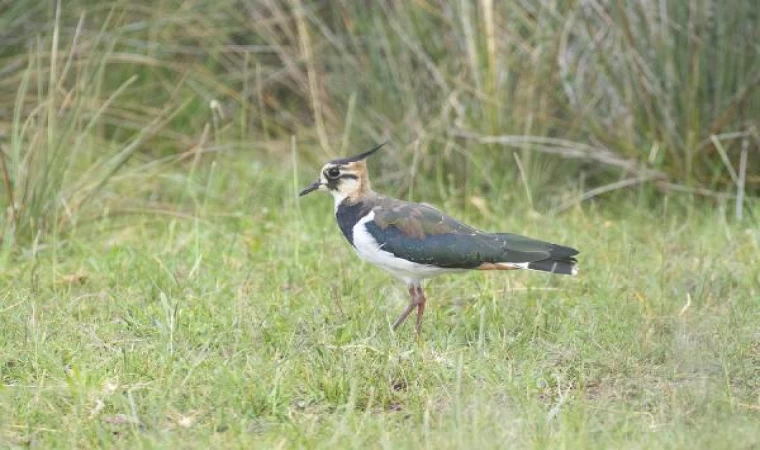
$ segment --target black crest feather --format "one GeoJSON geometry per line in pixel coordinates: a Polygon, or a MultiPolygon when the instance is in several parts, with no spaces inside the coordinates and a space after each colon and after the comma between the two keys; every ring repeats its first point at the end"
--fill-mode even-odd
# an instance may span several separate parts
{"type": "Polygon", "coordinates": [[[332,160],[330,163],[341,165],[362,160],[366,158],[375,152],[389,142],[387,141],[379,144],[369,150],[354,156],[332,160]]]}

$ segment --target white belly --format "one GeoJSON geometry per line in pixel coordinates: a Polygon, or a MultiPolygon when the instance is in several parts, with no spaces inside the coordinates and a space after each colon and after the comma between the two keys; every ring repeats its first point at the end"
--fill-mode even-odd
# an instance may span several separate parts
{"type": "Polygon", "coordinates": [[[441,268],[429,265],[416,263],[399,258],[387,251],[382,250],[382,248],[367,230],[365,224],[374,219],[374,212],[370,212],[369,214],[357,222],[353,229],[353,241],[356,251],[360,257],[376,265],[390,273],[397,278],[409,284],[414,284],[423,279],[429,278],[446,273],[459,272],[467,269],[451,269],[441,268]]]}

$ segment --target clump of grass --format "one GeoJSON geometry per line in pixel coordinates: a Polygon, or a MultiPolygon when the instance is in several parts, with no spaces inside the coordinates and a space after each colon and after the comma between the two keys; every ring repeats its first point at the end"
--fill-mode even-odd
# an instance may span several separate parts
{"type": "MultiPolygon", "coordinates": [[[[613,2],[605,6],[592,4],[570,15],[563,39],[564,50],[560,56],[564,91],[590,139],[641,165],[658,171],[669,180],[722,190],[735,187],[736,179],[729,176],[739,164],[742,145],[757,148],[760,143],[753,118],[760,112],[760,60],[753,43],[757,37],[757,22],[751,2],[737,2],[724,9],[702,2],[653,4],[648,2],[613,2]],[[721,157],[721,147],[730,148],[728,160],[721,157]]],[[[757,174],[760,162],[755,160],[746,170],[757,174]]],[[[751,190],[758,190],[754,181],[751,190]]]]}
{"type": "MultiPolygon", "coordinates": [[[[402,175],[400,187],[410,189],[412,176],[420,170],[439,171],[439,183],[453,181],[463,186],[464,193],[484,190],[506,192],[521,178],[537,196],[563,190],[582,173],[589,189],[626,176],[639,183],[658,179],[661,190],[682,184],[719,192],[738,190],[732,171],[738,172],[743,146],[752,154],[759,141],[752,119],[760,102],[760,60],[754,47],[756,29],[752,1],[742,1],[730,8],[713,8],[697,2],[659,7],[645,2],[611,4],[552,2],[480,2],[440,2],[394,6],[386,3],[362,4],[344,1],[326,7],[310,2],[280,3],[264,2],[251,6],[249,15],[230,22],[226,30],[250,44],[263,44],[272,51],[251,56],[266,81],[257,83],[271,102],[256,113],[295,119],[280,122],[290,134],[312,125],[322,154],[332,152],[338,142],[377,140],[389,133],[405,151],[385,163],[402,175]],[[714,144],[717,139],[725,149],[726,159],[714,144]],[[559,158],[576,159],[576,163],[559,162],[559,158]]],[[[748,161],[744,189],[756,192],[757,161],[748,161]]]]}
{"type": "MultiPolygon", "coordinates": [[[[661,190],[676,190],[722,197],[757,193],[759,135],[754,123],[760,101],[760,60],[753,45],[758,30],[752,0],[740,0],[723,9],[702,2],[657,4],[643,1],[630,3],[493,1],[407,3],[307,2],[253,2],[242,8],[236,3],[146,4],[113,0],[68,8],[61,14],[59,34],[73,40],[80,15],[88,17],[79,39],[99,33],[111,44],[109,69],[100,82],[100,98],[108,98],[135,74],[138,78],[112,103],[107,135],[122,144],[146,127],[171,98],[187,99],[188,107],[155,133],[162,138],[146,153],[165,156],[192,146],[206,124],[208,105],[215,101],[221,112],[214,141],[227,148],[254,145],[259,152],[281,156],[290,151],[290,136],[297,136],[308,159],[315,161],[390,137],[400,150],[383,158],[400,192],[410,193],[416,173],[431,173],[435,182],[420,187],[428,194],[464,199],[488,190],[500,201],[566,205],[577,200],[576,191],[586,190],[581,199],[652,181],[661,190]],[[103,22],[102,31],[94,32],[92,24],[103,22]]],[[[17,38],[3,56],[13,75],[27,47],[17,38]]],[[[10,32],[34,40],[22,25],[10,32]]],[[[15,8],[3,16],[14,18],[23,9],[15,8]]],[[[12,84],[0,82],[0,91],[12,84]]],[[[80,52],[77,61],[89,58],[80,52]]]]}
{"type": "MultiPolygon", "coordinates": [[[[122,97],[138,84],[139,76],[135,74],[128,76],[116,86],[109,85],[110,71],[113,67],[115,39],[109,36],[110,21],[103,22],[101,30],[91,35],[85,32],[85,16],[81,17],[68,41],[63,40],[60,4],[49,36],[41,36],[29,45],[29,52],[19,59],[25,63],[10,77],[17,90],[12,101],[13,111],[4,140],[0,140],[0,174],[4,189],[0,204],[4,213],[0,219],[0,241],[5,249],[24,247],[51,234],[65,235],[73,229],[80,217],[91,218],[100,214],[95,199],[104,195],[105,188],[117,174],[128,176],[128,163],[146,141],[162,131],[183,106],[175,98],[159,110],[147,111],[139,128],[125,136],[125,123],[115,129],[111,124],[118,121],[125,105],[122,97]],[[121,134],[121,139],[114,139],[114,134],[121,134]]],[[[131,169],[138,178],[145,175],[144,170],[161,164],[161,159],[134,165],[131,169]]]]}

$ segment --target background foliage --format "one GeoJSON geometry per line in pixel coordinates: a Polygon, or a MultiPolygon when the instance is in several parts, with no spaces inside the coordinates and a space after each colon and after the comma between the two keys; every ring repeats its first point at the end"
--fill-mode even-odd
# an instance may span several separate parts
{"type": "Polygon", "coordinates": [[[758,118],[760,114],[760,13],[752,0],[712,1],[480,1],[215,1],[114,2],[6,2],[0,13],[0,130],[5,195],[0,196],[6,215],[6,234],[29,236],[70,222],[95,195],[118,173],[144,178],[147,167],[179,159],[201,162],[208,153],[237,152],[261,161],[289,161],[294,136],[298,155],[311,166],[330,156],[354,152],[389,137],[396,148],[384,156],[382,173],[403,193],[412,189],[412,181],[418,172],[434,175],[416,183],[441,196],[491,192],[507,196],[519,186],[520,197],[562,209],[578,200],[623,187],[645,184],[657,195],[676,190],[724,200],[758,192],[760,181],[758,118]]]}

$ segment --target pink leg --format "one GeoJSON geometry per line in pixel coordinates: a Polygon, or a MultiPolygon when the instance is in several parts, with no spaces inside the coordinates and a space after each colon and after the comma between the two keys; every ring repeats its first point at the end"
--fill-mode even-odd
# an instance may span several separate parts
{"type": "Polygon", "coordinates": [[[426,303],[426,298],[423,291],[421,286],[417,286],[416,292],[417,310],[417,314],[416,331],[419,336],[421,332],[422,321],[426,303]]]}
{"type": "MultiPolygon", "coordinates": [[[[396,320],[393,325],[393,329],[394,331],[404,322],[415,306],[418,306],[417,299],[416,290],[416,286],[410,286],[408,289],[410,296],[410,301],[407,307],[396,320]]],[[[418,308],[418,316],[419,314],[419,306],[418,308]]]]}

